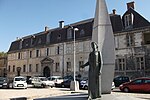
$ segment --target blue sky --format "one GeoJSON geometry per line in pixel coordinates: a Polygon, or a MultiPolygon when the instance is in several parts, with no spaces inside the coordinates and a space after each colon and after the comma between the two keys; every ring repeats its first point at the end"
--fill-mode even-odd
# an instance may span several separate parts
{"type": "MultiPolygon", "coordinates": [[[[5,51],[3,52],[7,52],[10,46],[11,42],[15,40],[17,36],[18,37],[22,38],[21,37],[37,33],[43,31],[45,26],[47,26],[51,28],[54,28],[58,27],[58,23],[61,19],[65,21],[65,25],[70,24],[76,22],[94,17],[95,13],[96,0],[0,0],[0,52],[5,51]]],[[[106,0],[108,8],[109,13],[112,13],[112,9],[116,9],[118,14],[122,15],[126,10],[127,9],[126,4],[128,2],[134,1],[135,3],[135,10],[145,17],[146,19],[150,21],[150,15],[148,11],[149,9],[150,0],[106,0]]]]}

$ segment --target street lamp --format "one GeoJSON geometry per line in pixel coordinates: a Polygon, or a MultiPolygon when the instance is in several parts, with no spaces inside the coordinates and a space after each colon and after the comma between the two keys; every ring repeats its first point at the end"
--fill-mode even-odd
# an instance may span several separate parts
{"type": "Polygon", "coordinates": [[[73,54],[74,58],[74,81],[76,81],[75,77],[76,78],[75,76],[77,75],[75,75],[76,73],[76,58],[75,54],[76,50],[75,45],[75,32],[79,30],[78,28],[74,28],[73,30],[74,36],[74,48],[73,46],[74,51],[73,49],[74,53],[73,52],[74,56],[73,54]]]}
{"type": "Polygon", "coordinates": [[[75,51],[76,53],[75,44],[75,37],[76,39],[75,35],[76,31],[80,30],[77,28],[73,28],[72,26],[68,26],[73,30],[74,39],[73,46],[73,50],[74,64],[74,81],[71,82],[70,89],[74,91],[79,90],[79,84],[76,80],[76,76],[75,78],[76,74],[76,60],[75,51]]]}

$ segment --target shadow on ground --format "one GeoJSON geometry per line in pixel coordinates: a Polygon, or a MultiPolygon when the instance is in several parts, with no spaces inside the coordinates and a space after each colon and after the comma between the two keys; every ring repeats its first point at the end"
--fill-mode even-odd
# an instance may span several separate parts
{"type": "Polygon", "coordinates": [[[87,100],[87,94],[70,94],[72,95],[67,95],[54,97],[44,98],[32,99],[35,100],[87,100]]]}

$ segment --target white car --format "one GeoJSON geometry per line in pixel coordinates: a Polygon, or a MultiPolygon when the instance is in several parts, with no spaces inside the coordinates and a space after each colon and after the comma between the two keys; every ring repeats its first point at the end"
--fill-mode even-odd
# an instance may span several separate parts
{"type": "Polygon", "coordinates": [[[27,85],[26,78],[22,76],[18,76],[14,78],[13,81],[13,88],[22,88],[27,89],[27,85]]]}
{"type": "Polygon", "coordinates": [[[49,81],[46,77],[34,77],[33,79],[32,77],[32,82],[30,83],[32,83],[34,87],[43,87],[43,88],[48,86],[53,87],[55,86],[55,83],[53,81],[49,81]]]}
{"type": "Polygon", "coordinates": [[[61,85],[62,81],[63,83],[63,78],[60,76],[52,76],[47,78],[49,79],[48,80],[52,81],[56,84],[54,85],[57,86],[61,85]]]}

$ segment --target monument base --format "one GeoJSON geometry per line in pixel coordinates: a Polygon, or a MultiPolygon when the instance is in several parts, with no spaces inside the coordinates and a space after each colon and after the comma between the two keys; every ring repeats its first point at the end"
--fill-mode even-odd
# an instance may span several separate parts
{"type": "Polygon", "coordinates": [[[111,65],[108,64],[104,64],[102,70],[102,79],[101,83],[102,81],[101,86],[102,94],[111,94],[112,82],[113,82],[114,74],[114,65],[112,64],[113,65],[109,64],[111,65]]]}
{"type": "Polygon", "coordinates": [[[78,91],[79,89],[79,82],[77,81],[71,81],[70,88],[71,91],[78,91]]]}

